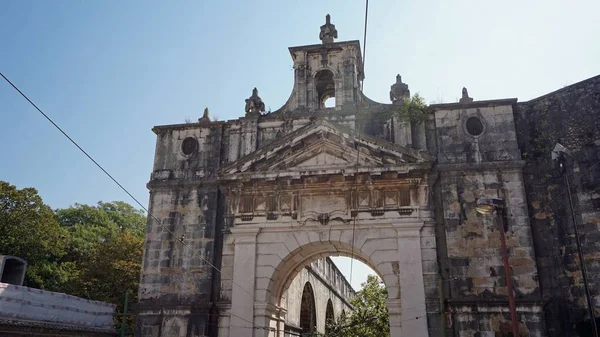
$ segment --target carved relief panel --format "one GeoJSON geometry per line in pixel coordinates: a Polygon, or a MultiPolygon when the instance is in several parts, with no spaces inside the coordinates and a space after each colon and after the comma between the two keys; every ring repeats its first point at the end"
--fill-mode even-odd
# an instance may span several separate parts
{"type": "Polygon", "coordinates": [[[258,218],[264,218],[268,221],[276,220],[285,218],[302,222],[315,221],[324,225],[335,219],[344,222],[349,221],[359,213],[369,213],[374,217],[382,216],[387,212],[394,212],[400,216],[410,216],[423,198],[419,198],[418,179],[397,179],[389,182],[381,181],[374,185],[357,185],[350,181],[341,181],[315,184],[283,182],[271,182],[240,184],[238,188],[230,189],[226,196],[230,221],[230,225],[249,223],[258,218]]]}

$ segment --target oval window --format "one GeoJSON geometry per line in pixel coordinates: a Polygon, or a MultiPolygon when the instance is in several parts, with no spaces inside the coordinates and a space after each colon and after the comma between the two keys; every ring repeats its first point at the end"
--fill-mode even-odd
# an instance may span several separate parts
{"type": "Polygon", "coordinates": [[[197,151],[198,143],[196,139],[192,137],[188,137],[183,140],[182,145],[182,151],[185,155],[189,155],[197,151]]]}
{"type": "Polygon", "coordinates": [[[478,117],[471,117],[467,119],[466,124],[466,128],[468,133],[473,136],[478,136],[482,134],[483,132],[484,127],[482,122],[481,121],[478,117]]]}

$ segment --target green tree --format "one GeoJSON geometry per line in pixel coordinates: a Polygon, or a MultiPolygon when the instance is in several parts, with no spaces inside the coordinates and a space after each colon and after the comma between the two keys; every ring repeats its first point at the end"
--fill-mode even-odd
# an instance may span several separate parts
{"type": "Polygon", "coordinates": [[[43,289],[54,289],[61,283],[65,273],[60,268],[59,261],[64,254],[68,238],[66,232],[62,229],[51,208],[43,202],[36,189],[32,188],[26,188],[20,189],[4,181],[0,181],[0,254],[16,256],[25,259],[28,263],[25,279],[25,285],[43,289]]]}
{"type": "MultiPolygon", "coordinates": [[[[78,263],[79,276],[75,284],[71,284],[71,293],[77,296],[117,304],[117,313],[123,313],[125,291],[129,293],[129,303],[136,303],[138,290],[144,239],[127,231],[124,231],[118,235],[104,242],[95,244],[93,253],[90,259],[83,260],[78,263]]],[[[130,331],[133,326],[133,317],[128,317],[127,322],[130,331]]],[[[120,323],[120,315],[115,315],[115,323],[120,323]]]]}
{"type": "Polygon", "coordinates": [[[386,302],[387,302],[387,291],[385,287],[378,277],[374,275],[369,275],[367,281],[362,284],[362,289],[356,293],[356,297],[350,302],[354,309],[348,315],[339,317],[336,321],[329,325],[329,331],[328,336],[361,337],[390,337],[389,324],[389,319],[386,302]]]}
{"type": "Polygon", "coordinates": [[[63,261],[75,261],[89,259],[94,252],[94,248],[96,244],[108,241],[116,237],[123,231],[128,231],[134,235],[142,238],[144,234],[146,218],[142,210],[138,210],[124,202],[119,201],[115,202],[99,202],[97,206],[93,206],[81,204],[76,204],[68,208],[55,210],[60,223],[68,232],[70,236],[68,251],[63,261]]]}
{"type": "MultiPolygon", "coordinates": [[[[69,266],[70,276],[63,285],[62,291],[84,298],[117,304],[117,313],[121,313],[123,309],[125,291],[130,293],[130,303],[136,302],[143,250],[144,235],[146,218],[143,212],[124,202],[100,202],[95,206],[76,204],[70,208],[56,210],[57,217],[64,228],[68,231],[70,240],[68,249],[68,253],[62,261],[63,265],[69,266]]],[[[127,322],[130,330],[133,323],[133,317],[128,317],[127,322]]],[[[120,315],[115,315],[115,323],[120,323],[120,315]]]]}

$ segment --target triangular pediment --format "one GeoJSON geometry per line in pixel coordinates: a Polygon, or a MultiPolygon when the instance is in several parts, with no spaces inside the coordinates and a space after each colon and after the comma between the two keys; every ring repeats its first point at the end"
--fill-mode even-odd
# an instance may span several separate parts
{"type": "Polygon", "coordinates": [[[232,163],[221,170],[221,176],[256,173],[283,174],[296,172],[329,173],[361,168],[379,169],[405,167],[430,163],[432,158],[415,150],[372,137],[358,134],[354,131],[324,120],[316,120],[305,126],[232,163]]]}

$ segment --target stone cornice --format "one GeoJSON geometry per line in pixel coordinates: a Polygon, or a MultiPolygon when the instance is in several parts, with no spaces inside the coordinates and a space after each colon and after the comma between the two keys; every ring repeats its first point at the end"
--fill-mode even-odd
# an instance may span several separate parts
{"type": "Polygon", "coordinates": [[[475,101],[467,103],[449,103],[433,104],[429,106],[430,110],[434,111],[441,110],[448,110],[467,109],[487,107],[493,107],[511,105],[517,103],[518,99],[516,98],[506,98],[508,99],[487,100],[475,101]]]}
{"type": "Polygon", "coordinates": [[[431,163],[422,163],[418,164],[387,165],[380,167],[370,167],[366,166],[360,167],[334,168],[330,168],[310,170],[292,170],[273,172],[249,172],[230,174],[219,177],[219,180],[223,181],[240,180],[245,181],[255,179],[273,180],[281,178],[294,178],[298,179],[305,176],[324,175],[341,175],[348,176],[356,174],[367,173],[373,175],[377,175],[388,172],[396,172],[400,174],[408,174],[415,171],[426,171],[431,167],[431,163]]]}
{"type": "MultiPolygon", "coordinates": [[[[448,299],[446,302],[451,312],[487,312],[491,313],[500,312],[508,312],[509,308],[508,299],[448,299]]],[[[535,313],[542,312],[545,301],[540,298],[531,298],[527,299],[515,299],[518,312],[530,312],[535,313]]]]}
{"type": "Polygon", "coordinates": [[[358,47],[358,55],[360,55],[360,40],[351,40],[347,41],[336,42],[325,44],[318,44],[299,46],[289,47],[290,54],[299,51],[314,52],[318,52],[324,49],[331,49],[335,50],[347,46],[353,46],[358,47]]]}
{"type": "Polygon", "coordinates": [[[203,186],[212,186],[216,188],[219,184],[219,180],[213,179],[197,178],[195,179],[180,179],[158,180],[152,180],[147,183],[147,187],[150,191],[164,188],[169,189],[173,187],[185,187],[194,186],[198,187],[203,186]]]}
{"type": "Polygon", "coordinates": [[[511,161],[505,161],[487,162],[478,164],[474,163],[441,164],[434,166],[433,171],[442,172],[465,171],[479,171],[483,170],[490,171],[498,170],[505,171],[518,169],[522,169],[526,163],[524,160],[513,160],[511,161]]]}

